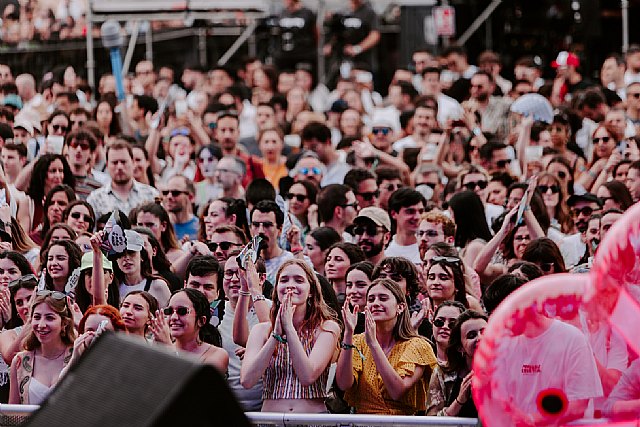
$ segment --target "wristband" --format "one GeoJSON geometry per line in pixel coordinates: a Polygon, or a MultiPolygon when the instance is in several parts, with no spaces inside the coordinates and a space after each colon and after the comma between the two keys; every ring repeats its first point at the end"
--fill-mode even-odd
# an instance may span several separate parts
{"type": "Polygon", "coordinates": [[[362,53],[363,49],[360,45],[355,45],[352,47],[354,55],[358,55],[362,53]]]}
{"type": "Polygon", "coordinates": [[[246,296],[251,296],[251,293],[247,291],[241,291],[243,290],[239,291],[239,295],[246,296]]]}
{"type": "Polygon", "coordinates": [[[277,334],[274,332],[271,333],[272,337],[274,338],[279,342],[283,344],[286,344],[287,342],[286,338],[282,337],[281,335],[277,334]]]}
{"type": "Polygon", "coordinates": [[[340,344],[340,348],[346,350],[348,350],[355,349],[358,353],[363,362],[367,359],[365,357],[358,347],[352,344],[349,344],[342,342],[340,344]]]}
{"type": "Polygon", "coordinates": [[[265,296],[261,294],[257,294],[252,296],[252,300],[254,303],[258,301],[264,301],[266,300],[265,296]]]}

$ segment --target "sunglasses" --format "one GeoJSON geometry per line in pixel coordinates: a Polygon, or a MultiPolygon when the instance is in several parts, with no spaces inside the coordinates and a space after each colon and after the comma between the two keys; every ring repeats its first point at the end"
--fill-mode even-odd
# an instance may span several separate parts
{"type": "Polygon", "coordinates": [[[170,193],[172,197],[177,197],[184,194],[188,194],[188,192],[180,190],[166,190],[162,191],[163,196],[168,196],[170,193]]]}
{"type": "Polygon", "coordinates": [[[216,252],[219,246],[222,251],[228,251],[231,247],[236,246],[241,246],[243,245],[237,243],[226,241],[225,241],[217,243],[218,242],[209,242],[208,241],[207,246],[211,252],[216,252]]]}
{"type": "Polygon", "coordinates": [[[37,277],[33,274],[27,274],[15,280],[9,282],[8,287],[9,289],[31,282],[36,282],[36,284],[38,280],[37,277]]]}
{"type": "Polygon", "coordinates": [[[431,263],[438,263],[442,262],[452,264],[458,264],[462,263],[460,258],[452,257],[439,256],[436,256],[431,259],[431,263]]]}
{"type": "Polygon", "coordinates": [[[211,122],[207,124],[207,127],[212,130],[216,129],[217,127],[217,123],[215,122],[211,122]]]}
{"type": "Polygon", "coordinates": [[[190,130],[187,128],[183,128],[185,127],[181,128],[178,128],[171,131],[170,136],[172,138],[176,136],[189,136],[190,134],[190,130]]]}
{"type": "Polygon", "coordinates": [[[571,209],[571,213],[573,217],[577,217],[582,214],[584,216],[589,217],[593,214],[594,210],[593,208],[587,206],[580,209],[576,208],[577,209],[571,209]]]}
{"type": "Polygon", "coordinates": [[[67,145],[72,148],[76,148],[80,147],[83,151],[90,150],[90,144],[86,141],[81,141],[73,140],[67,145]]]}
{"type": "Polygon", "coordinates": [[[505,159],[501,160],[498,160],[496,163],[497,167],[502,168],[503,168],[510,164],[511,162],[511,160],[509,159],[505,159]]]}
{"type": "Polygon", "coordinates": [[[552,193],[555,194],[559,193],[560,189],[561,188],[557,185],[538,185],[537,188],[540,192],[544,194],[551,190],[552,193]]]}
{"type": "Polygon", "coordinates": [[[602,141],[602,142],[607,143],[611,140],[611,137],[609,136],[606,136],[602,137],[594,137],[593,139],[593,143],[596,144],[597,144],[602,141]]]}
{"type": "Polygon", "coordinates": [[[390,133],[391,129],[389,128],[373,128],[372,131],[373,134],[377,136],[377,135],[381,133],[383,136],[387,136],[390,133]]]}
{"type": "Polygon", "coordinates": [[[445,325],[445,321],[446,319],[449,329],[453,328],[455,324],[457,319],[447,319],[440,317],[434,319],[432,323],[436,327],[441,328],[445,325]]]}
{"type": "Polygon", "coordinates": [[[540,263],[539,266],[543,272],[547,273],[551,271],[553,269],[554,265],[554,263],[540,263]]]}
{"type": "Polygon", "coordinates": [[[72,119],[71,124],[72,126],[78,124],[76,125],[82,126],[87,122],[83,121],[73,121],[72,119]]]}
{"type": "Polygon", "coordinates": [[[402,188],[402,184],[396,184],[390,183],[383,187],[389,192],[393,192],[398,189],[402,188]]]}
{"type": "Polygon", "coordinates": [[[49,296],[53,299],[58,301],[65,300],[67,296],[63,293],[58,291],[45,290],[41,290],[36,293],[37,296],[41,296],[45,297],[49,296]]]}
{"type": "Polygon", "coordinates": [[[298,202],[302,203],[303,202],[307,199],[307,196],[302,194],[289,193],[285,196],[289,200],[291,200],[295,198],[298,202]]]}
{"type": "Polygon", "coordinates": [[[180,306],[182,307],[177,307],[175,308],[171,307],[167,307],[163,309],[163,312],[165,316],[170,316],[174,313],[175,313],[179,316],[184,316],[190,313],[191,309],[187,307],[184,307],[180,306]]]}
{"type": "Polygon", "coordinates": [[[489,183],[485,180],[481,180],[479,181],[474,181],[465,183],[464,185],[467,189],[471,191],[475,190],[476,187],[479,187],[481,189],[485,189],[489,183]]]}
{"type": "Polygon", "coordinates": [[[56,132],[61,131],[66,133],[68,129],[68,127],[60,125],[51,125],[52,129],[56,132]]]}
{"type": "Polygon", "coordinates": [[[231,280],[235,275],[239,280],[240,278],[240,270],[238,269],[231,269],[227,270],[224,270],[224,278],[228,280],[231,280]]]}
{"type": "Polygon", "coordinates": [[[339,205],[340,206],[344,208],[351,207],[352,207],[357,210],[358,206],[358,203],[356,202],[352,202],[354,203],[339,205]]]}
{"type": "Polygon", "coordinates": [[[527,241],[531,240],[530,237],[531,236],[526,235],[524,236],[514,236],[514,241],[527,241]]]}
{"type": "Polygon", "coordinates": [[[375,190],[377,191],[369,192],[363,192],[356,194],[361,197],[362,197],[362,199],[368,202],[371,201],[379,196],[379,190],[375,190]]]}
{"type": "Polygon", "coordinates": [[[314,168],[301,168],[298,172],[304,175],[308,175],[312,173],[314,175],[319,175],[322,173],[321,169],[317,167],[312,167],[314,168]]]}
{"type": "Polygon", "coordinates": [[[365,233],[370,236],[376,236],[378,232],[378,227],[372,224],[368,225],[361,225],[354,227],[352,232],[354,236],[361,236],[365,234],[365,233]]]}
{"type": "Polygon", "coordinates": [[[69,215],[70,217],[75,219],[78,220],[81,218],[82,218],[84,222],[91,223],[93,219],[92,218],[91,216],[86,214],[82,214],[79,212],[74,212],[69,215]]]}

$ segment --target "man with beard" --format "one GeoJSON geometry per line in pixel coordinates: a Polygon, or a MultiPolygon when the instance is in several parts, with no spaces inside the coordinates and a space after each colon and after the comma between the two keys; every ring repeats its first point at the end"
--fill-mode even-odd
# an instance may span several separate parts
{"type": "Polygon", "coordinates": [[[508,118],[510,103],[509,98],[492,96],[495,90],[495,83],[491,75],[483,71],[479,71],[471,78],[470,85],[470,99],[464,103],[463,107],[474,113],[479,113],[481,118],[480,125],[480,131],[494,134],[498,140],[503,140],[508,134],[508,118]]]}
{"type": "Polygon", "coordinates": [[[590,193],[586,193],[581,195],[573,195],[566,201],[569,207],[574,221],[577,232],[564,238],[560,248],[566,265],[573,266],[586,262],[589,255],[589,252],[585,242],[590,219],[593,213],[600,211],[602,202],[598,197],[590,193]]]}
{"type": "Polygon", "coordinates": [[[217,183],[219,183],[223,191],[221,195],[215,195],[215,197],[229,197],[237,199],[244,199],[244,190],[242,187],[242,177],[245,172],[243,168],[244,164],[241,160],[234,156],[224,156],[218,163],[214,176],[217,183]]]}
{"type": "Polygon", "coordinates": [[[172,177],[168,180],[165,188],[162,192],[163,196],[163,204],[165,208],[170,214],[176,235],[177,239],[181,240],[186,236],[191,240],[197,240],[199,225],[199,220],[193,213],[193,202],[195,198],[195,188],[191,180],[181,175],[177,175],[172,177]]]}
{"type": "Polygon", "coordinates": [[[92,205],[97,218],[117,208],[127,216],[131,209],[146,202],[154,201],[155,197],[159,196],[159,192],[153,187],[138,182],[133,179],[133,152],[130,144],[124,141],[116,141],[107,147],[106,153],[107,169],[111,179],[110,183],[94,191],[87,197],[87,201],[92,205]]]}
{"type": "Polygon", "coordinates": [[[214,229],[210,239],[207,243],[208,248],[220,263],[224,263],[229,259],[231,251],[238,250],[247,243],[246,238],[243,231],[236,226],[230,225],[220,225],[214,229]]]}
{"type": "Polygon", "coordinates": [[[238,143],[240,136],[239,123],[239,119],[238,115],[229,111],[224,111],[219,114],[216,127],[216,138],[222,150],[224,156],[237,156],[245,165],[246,172],[242,178],[242,184],[245,188],[253,180],[259,178],[265,178],[261,160],[247,153],[238,147],[238,143]]]}
{"type": "Polygon", "coordinates": [[[251,219],[250,228],[252,236],[259,235],[263,239],[261,255],[265,262],[267,274],[267,279],[271,283],[276,283],[275,276],[278,269],[285,261],[294,257],[292,253],[280,248],[278,244],[278,239],[281,232],[284,221],[284,215],[275,201],[268,200],[264,200],[257,203],[251,212],[251,219]]]}
{"type": "Polygon", "coordinates": [[[357,217],[355,218],[353,231],[355,242],[363,251],[370,262],[376,265],[385,257],[384,250],[390,240],[391,221],[387,212],[380,208],[372,206],[362,209],[357,217]]]}
{"type": "Polygon", "coordinates": [[[426,201],[423,195],[417,191],[410,188],[401,188],[393,193],[389,201],[389,209],[390,216],[395,225],[395,233],[391,242],[385,252],[385,257],[403,257],[411,261],[415,264],[420,264],[421,262],[417,238],[416,233],[418,230],[420,219],[425,210],[426,201]]]}

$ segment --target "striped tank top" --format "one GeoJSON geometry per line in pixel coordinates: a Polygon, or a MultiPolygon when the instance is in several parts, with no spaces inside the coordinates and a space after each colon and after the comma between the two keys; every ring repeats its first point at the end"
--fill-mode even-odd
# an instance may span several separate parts
{"type": "MultiPolygon", "coordinates": [[[[323,399],[327,397],[326,388],[329,372],[329,364],[316,381],[312,384],[308,386],[302,386],[295,373],[290,357],[288,345],[278,342],[270,363],[265,372],[263,379],[263,399],[323,399]]],[[[314,344],[314,335],[312,330],[308,332],[304,332],[300,335],[300,339],[307,356],[310,354],[314,344]]]]}

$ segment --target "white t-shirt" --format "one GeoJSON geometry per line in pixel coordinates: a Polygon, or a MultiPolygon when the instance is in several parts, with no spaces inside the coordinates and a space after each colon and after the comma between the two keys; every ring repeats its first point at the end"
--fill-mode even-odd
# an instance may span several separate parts
{"type": "Polygon", "coordinates": [[[414,244],[406,246],[402,246],[397,243],[394,235],[391,242],[385,251],[385,257],[402,257],[406,258],[418,266],[421,262],[419,251],[419,246],[417,242],[414,244]]]}
{"type": "Polygon", "coordinates": [[[446,124],[447,120],[458,120],[463,117],[464,111],[459,102],[453,98],[440,92],[437,96],[438,111],[437,118],[438,122],[442,125],[446,124]]]}
{"type": "Polygon", "coordinates": [[[502,206],[496,205],[489,203],[485,203],[485,214],[487,223],[493,235],[492,225],[493,221],[503,213],[504,209],[502,206]]]}
{"type": "Polygon", "coordinates": [[[559,246],[562,255],[566,266],[568,270],[576,265],[577,265],[587,249],[585,244],[582,242],[580,233],[574,233],[576,234],[566,235],[559,246]]]}
{"type": "Polygon", "coordinates": [[[405,137],[394,142],[392,146],[393,150],[399,153],[405,149],[408,148],[414,148],[418,147],[418,144],[414,138],[413,135],[410,135],[405,137]]]}
{"type": "Polygon", "coordinates": [[[601,397],[603,392],[593,353],[583,333],[575,327],[557,320],[552,320],[550,327],[536,338],[530,338],[523,335],[502,338],[497,352],[496,367],[500,374],[493,377],[494,396],[498,400],[511,402],[513,406],[527,414],[538,415],[537,398],[540,392],[554,388],[563,390],[569,402],[579,400],[601,397]]]}

